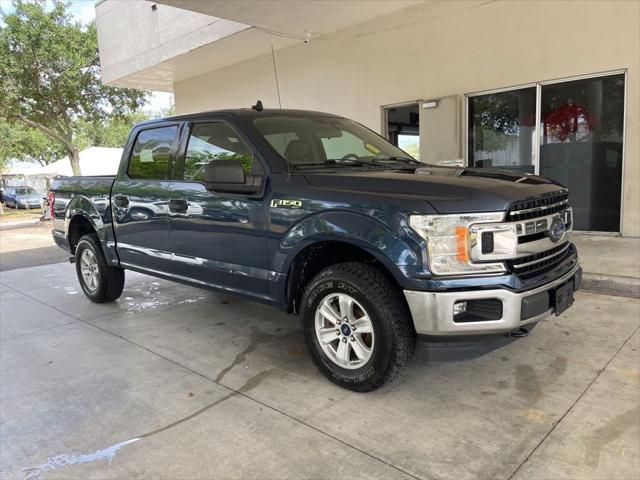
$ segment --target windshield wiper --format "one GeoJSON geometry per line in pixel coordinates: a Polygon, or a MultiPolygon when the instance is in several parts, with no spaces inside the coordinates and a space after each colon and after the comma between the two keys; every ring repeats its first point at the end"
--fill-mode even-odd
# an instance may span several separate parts
{"type": "Polygon", "coordinates": [[[396,156],[391,156],[389,157],[385,157],[378,160],[387,161],[400,161],[404,163],[409,163],[415,165],[424,165],[423,163],[415,159],[410,157],[396,156]]]}
{"type": "Polygon", "coordinates": [[[299,169],[308,169],[328,167],[352,167],[356,166],[375,167],[385,167],[385,165],[378,162],[350,158],[348,159],[329,159],[322,162],[318,162],[295,164],[291,164],[292,168],[299,169]]]}

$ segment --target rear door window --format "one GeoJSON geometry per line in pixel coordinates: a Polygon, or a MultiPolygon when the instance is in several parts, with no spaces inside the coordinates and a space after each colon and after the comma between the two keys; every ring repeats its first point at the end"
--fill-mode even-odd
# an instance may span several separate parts
{"type": "Polygon", "coordinates": [[[177,136],[178,126],[168,126],[141,131],[138,135],[132,151],[128,168],[128,175],[132,178],[138,179],[161,180],[165,180],[169,178],[169,174],[173,152],[173,146],[177,136]]]}

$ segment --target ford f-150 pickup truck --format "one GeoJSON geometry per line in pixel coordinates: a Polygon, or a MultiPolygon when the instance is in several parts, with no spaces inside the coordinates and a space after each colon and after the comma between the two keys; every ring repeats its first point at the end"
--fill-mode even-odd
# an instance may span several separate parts
{"type": "Polygon", "coordinates": [[[334,383],[356,391],[372,391],[398,376],[411,359],[419,335],[435,341],[524,332],[542,318],[565,311],[572,303],[582,275],[575,246],[569,240],[573,217],[566,188],[548,179],[515,171],[444,167],[421,163],[374,132],[353,121],[331,114],[293,110],[268,110],[260,107],[185,115],[145,122],[132,128],[116,177],[62,177],[53,182],[53,236],[57,244],[71,253],[83,293],[93,302],[115,301],[123,291],[126,269],[184,283],[239,295],[299,315],[310,354],[320,371],[334,383]]]}

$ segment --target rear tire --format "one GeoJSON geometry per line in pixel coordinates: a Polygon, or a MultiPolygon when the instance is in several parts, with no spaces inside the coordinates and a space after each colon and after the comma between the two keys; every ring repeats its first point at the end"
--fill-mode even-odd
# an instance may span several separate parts
{"type": "Polygon", "coordinates": [[[409,310],[401,291],[395,283],[375,267],[362,263],[342,263],[324,269],[309,283],[303,296],[301,315],[306,342],[315,364],[328,379],[340,386],[358,392],[369,392],[388,384],[400,376],[409,363],[415,349],[416,335],[409,310]]]}
{"type": "Polygon", "coordinates": [[[86,297],[94,303],[105,303],[113,301],[121,296],[124,286],[125,277],[123,269],[116,267],[111,267],[107,265],[100,242],[96,234],[87,234],[80,238],[75,250],[75,259],[76,271],[80,285],[86,297]]]}

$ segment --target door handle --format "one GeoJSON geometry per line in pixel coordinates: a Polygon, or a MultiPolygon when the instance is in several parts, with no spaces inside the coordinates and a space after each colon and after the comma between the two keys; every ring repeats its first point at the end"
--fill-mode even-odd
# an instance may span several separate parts
{"type": "Polygon", "coordinates": [[[129,200],[127,196],[121,195],[116,195],[114,199],[114,202],[117,208],[127,208],[129,204],[129,200]]]}
{"type": "Polygon", "coordinates": [[[186,200],[182,199],[171,199],[169,202],[169,209],[171,212],[182,213],[186,213],[188,209],[188,203],[186,200]]]}

